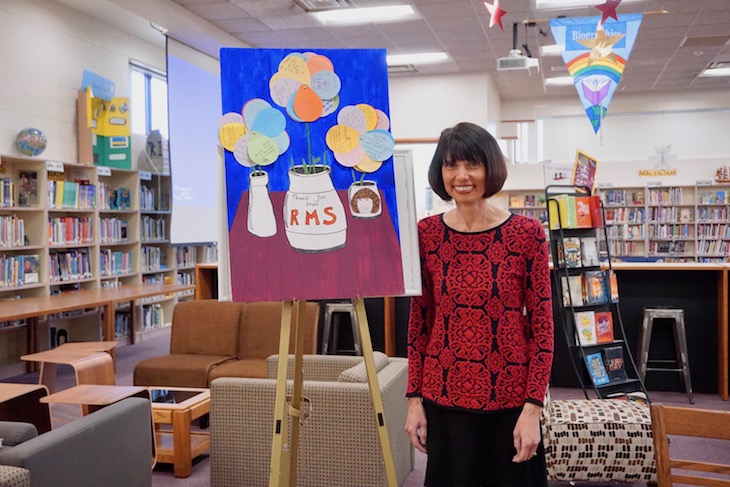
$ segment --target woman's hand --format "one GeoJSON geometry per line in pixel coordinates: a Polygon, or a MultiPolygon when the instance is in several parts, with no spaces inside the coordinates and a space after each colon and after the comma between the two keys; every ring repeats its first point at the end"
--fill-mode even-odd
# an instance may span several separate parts
{"type": "Polygon", "coordinates": [[[408,413],[405,426],[405,430],[409,437],[411,444],[419,451],[426,453],[427,427],[426,415],[420,397],[412,397],[408,399],[409,403],[408,413]]]}
{"type": "Polygon", "coordinates": [[[540,425],[541,407],[531,403],[526,403],[517,421],[513,434],[514,447],[517,453],[511,461],[518,463],[524,462],[531,459],[536,453],[538,445],[541,440],[540,429],[540,425]]]}

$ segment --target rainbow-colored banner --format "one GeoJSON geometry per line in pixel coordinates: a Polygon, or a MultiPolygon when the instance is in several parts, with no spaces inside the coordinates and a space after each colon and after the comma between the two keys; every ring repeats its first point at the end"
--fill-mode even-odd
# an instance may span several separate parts
{"type": "Polygon", "coordinates": [[[609,105],[623,74],[643,18],[643,14],[618,14],[618,21],[608,20],[602,25],[600,16],[550,19],[550,25],[553,36],[560,47],[563,59],[572,77],[579,96],[595,132],[598,132],[609,105]]]}

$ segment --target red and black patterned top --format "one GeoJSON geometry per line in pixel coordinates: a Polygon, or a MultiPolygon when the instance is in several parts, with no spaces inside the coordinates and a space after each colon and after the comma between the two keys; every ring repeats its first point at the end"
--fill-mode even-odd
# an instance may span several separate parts
{"type": "Polygon", "coordinates": [[[418,225],[423,284],[423,295],[412,299],[408,332],[408,355],[409,363],[407,396],[417,396],[443,407],[486,412],[515,409],[529,402],[542,406],[549,380],[553,354],[553,323],[547,246],[544,229],[538,221],[521,215],[513,214],[499,226],[482,232],[464,233],[448,228],[440,214],[421,220],[418,225]]]}

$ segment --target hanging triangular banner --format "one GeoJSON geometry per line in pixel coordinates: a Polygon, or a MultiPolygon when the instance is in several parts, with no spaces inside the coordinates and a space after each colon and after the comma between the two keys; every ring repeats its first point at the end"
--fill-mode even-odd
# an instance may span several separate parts
{"type": "Polygon", "coordinates": [[[596,134],[599,129],[623,74],[643,18],[643,14],[619,14],[617,21],[608,20],[601,25],[601,16],[550,19],[551,32],[561,50],[563,59],[572,77],[582,104],[596,134]]]}

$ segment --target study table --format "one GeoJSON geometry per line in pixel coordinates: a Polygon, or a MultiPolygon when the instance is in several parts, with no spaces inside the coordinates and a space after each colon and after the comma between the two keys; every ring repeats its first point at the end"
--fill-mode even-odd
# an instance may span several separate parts
{"type": "MultiPolygon", "coordinates": [[[[131,324],[135,324],[135,302],[143,298],[174,293],[194,289],[193,285],[164,284],[160,285],[150,285],[136,284],[110,288],[96,288],[70,293],[39,296],[0,302],[0,321],[7,321],[23,319],[29,319],[27,327],[28,332],[27,353],[35,353],[38,348],[36,332],[37,317],[88,308],[104,307],[104,320],[102,324],[102,339],[110,341],[115,339],[114,333],[115,307],[116,303],[131,302],[131,324]]],[[[130,326],[130,343],[135,343],[135,333],[134,326],[130,326]]],[[[114,356],[113,348],[109,353],[114,356]]]]}

